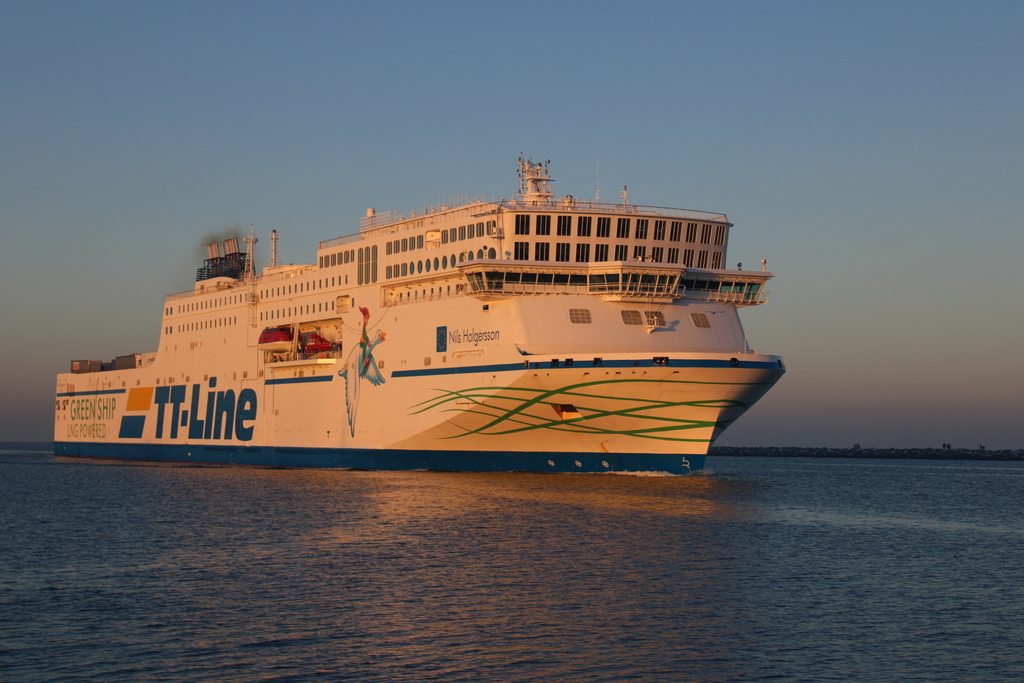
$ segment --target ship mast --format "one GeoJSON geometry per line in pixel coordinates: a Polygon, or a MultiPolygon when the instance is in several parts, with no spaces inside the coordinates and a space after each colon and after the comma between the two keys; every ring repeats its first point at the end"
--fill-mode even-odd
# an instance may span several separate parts
{"type": "Polygon", "coordinates": [[[257,327],[257,311],[259,300],[257,285],[254,268],[254,245],[258,240],[254,234],[254,224],[251,222],[249,234],[243,238],[247,245],[247,256],[245,270],[245,281],[250,287],[249,297],[250,319],[250,327],[257,327]]]}
{"type": "Polygon", "coordinates": [[[550,203],[554,195],[548,185],[552,180],[549,174],[549,161],[535,163],[532,159],[525,160],[521,154],[519,160],[520,196],[524,204],[542,205],[550,203]]]}

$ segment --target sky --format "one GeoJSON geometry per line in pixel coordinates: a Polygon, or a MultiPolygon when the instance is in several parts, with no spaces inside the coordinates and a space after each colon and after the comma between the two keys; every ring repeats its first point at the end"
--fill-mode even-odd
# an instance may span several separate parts
{"type": "Polygon", "coordinates": [[[724,212],[733,224],[727,261],[754,268],[764,258],[774,275],[769,304],[740,311],[751,347],[783,356],[789,372],[717,442],[737,446],[917,447],[1024,448],[1024,289],[1017,277],[1024,246],[1024,3],[1016,2],[495,2],[75,2],[5,0],[0,6],[0,349],[0,440],[50,440],[55,376],[74,360],[155,351],[165,295],[190,289],[208,237],[244,233],[253,222],[264,260],[270,230],[280,231],[282,262],[313,263],[317,242],[356,232],[367,207],[413,211],[457,195],[513,195],[518,155],[550,161],[556,194],[615,201],[627,185],[630,203],[724,212]]]}

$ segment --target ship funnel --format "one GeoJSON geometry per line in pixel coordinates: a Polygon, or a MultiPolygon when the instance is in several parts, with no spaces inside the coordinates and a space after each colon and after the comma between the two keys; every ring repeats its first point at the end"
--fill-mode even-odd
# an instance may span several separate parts
{"type": "Polygon", "coordinates": [[[239,246],[238,238],[233,237],[228,239],[224,241],[224,251],[225,255],[229,255],[233,254],[240,253],[239,246]]]}
{"type": "Polygon", "coordinates": [[[219,242],[213,242],[207,244],[208,256],[209,259],[219,258],[221,255],[220,250],[220,246],[219,242]]]}

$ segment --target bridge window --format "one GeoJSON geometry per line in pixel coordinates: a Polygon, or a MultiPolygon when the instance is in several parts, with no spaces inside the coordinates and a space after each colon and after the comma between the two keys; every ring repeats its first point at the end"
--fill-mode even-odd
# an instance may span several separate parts
{"type": "Polygon", "coordinates": [[[579,216],[577,223],[577,236],[584,237],[590,237],[591,235],[592,218],[588,216],[579,216]]]}
{"type": "Polygon", "coordinates": [[[634,310],[623,310],[619,313],[621,314],[622,322],[627,325],[643,325],[643,320],[640,311],[634,310]]]}
{"type": "Polygon", "coordinates": [[[571,323],[578,324],[591,324],[592,320],[590,309],[569,308],[569,319],[571,323]]]}
{"type": "Polygon", "coordinates": [[[628,239],[630,235],[630,218],[619,218],[617,222],[617,237],[621,239],[628,239]]]}
{"type": "Polygon", "coordinates": [[[549,215],[538,215],[536,223],[536,235],[550,235],[550,231],[551,223],[549,215]]]}

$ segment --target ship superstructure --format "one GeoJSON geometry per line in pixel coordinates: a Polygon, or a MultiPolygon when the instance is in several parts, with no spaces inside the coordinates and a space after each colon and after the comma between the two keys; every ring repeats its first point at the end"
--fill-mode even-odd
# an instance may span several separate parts
{"type": "Polygon", "coordinates": [[[581,200],[573,197],[554,198],[548,164],[519,159],[520,195],[511,199],[476,197],[408,214],[368,210],[358,233],[319,243],[315,264],[269,266],[255,274],[251,232],[243,254],[235,240],[213,245],[192,290],[166,297],[158,351],[119,357],[110,362],[78,361],[57,379],[55,450],[62,455],[253,465],[411,469],[688,472],[701,469],[710,443],[784,374],[782,359],[750,350],[736,311],[767,302],[769,272],[724,269],[730,224],[724,214],[632,205],[581,200]]]}

